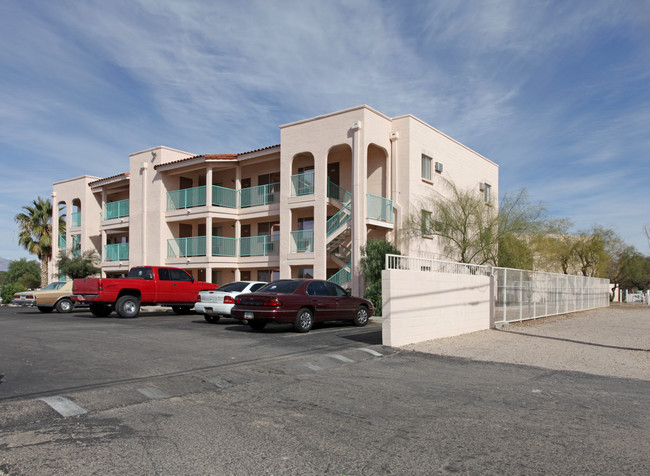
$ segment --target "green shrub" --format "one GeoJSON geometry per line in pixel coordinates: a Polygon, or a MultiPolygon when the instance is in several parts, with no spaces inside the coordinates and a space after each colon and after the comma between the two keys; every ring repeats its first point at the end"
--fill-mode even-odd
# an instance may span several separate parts
{"type": "Polygon", "coordinates": [[[12,284],[7,284],[2,287],[1,295],[3,304],[9,304],[13,299],[14,294],[19,292],[26,291],[26,288],[22,285],[18,283],[10,283],[12,284]]]}
{"type": "Polygon", "coordinates": [[[372,302],[375,308],[375,315],[381,315],[382,311],[382,279],[381,275],[385,265],[385,254],[395,254],[399,255],[401,253],[390,243],[383,240],[369,240],[365,246],[361,248],[362,257],[361,262],[361,266],[366,282],[366,298],[372,302]]]}

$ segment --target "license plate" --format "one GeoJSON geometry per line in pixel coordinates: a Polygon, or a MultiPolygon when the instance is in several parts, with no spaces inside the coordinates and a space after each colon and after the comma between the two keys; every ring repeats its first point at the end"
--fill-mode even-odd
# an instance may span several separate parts
{"type": "Polygon", "coordinates": [[[244,319],[253,319],[254,317],[254,316],[253,312],[245,312],[244,315],[244,319]]]}

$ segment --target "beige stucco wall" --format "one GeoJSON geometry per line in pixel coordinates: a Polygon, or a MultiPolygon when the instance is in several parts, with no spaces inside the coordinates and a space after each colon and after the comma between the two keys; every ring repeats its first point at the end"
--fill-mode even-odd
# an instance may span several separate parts
{"type": "Polygon", "coordinates": [[[383,344],[396,347],[428,340],[453,336],[490,328],[490,278],[483,276],[398,270],[383,270],[382,275],[382,334],[383,344]]]}

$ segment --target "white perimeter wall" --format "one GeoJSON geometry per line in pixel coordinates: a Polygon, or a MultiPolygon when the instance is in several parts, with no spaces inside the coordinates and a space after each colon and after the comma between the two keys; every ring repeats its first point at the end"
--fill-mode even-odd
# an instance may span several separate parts
{"type": "Polygon", "coordinates": [[[382,275],[382,324],[383,344],[396,347],[418,342],[440,338],[449,337],[490,328],[490,277],[481,276],[401,270],[383,270],[382,275]]]}

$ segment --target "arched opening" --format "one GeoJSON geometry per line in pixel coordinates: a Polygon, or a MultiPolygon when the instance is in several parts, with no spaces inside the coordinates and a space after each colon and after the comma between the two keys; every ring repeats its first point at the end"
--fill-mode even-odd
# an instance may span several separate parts
{"type": "Polygon", "coordinates": [[[368,147],[367,158],[367,193],[382,197],[387,197],[388,193],[387,186],[387,161],[388,153],[385,149],[374,144],[370,144],[368,147]]]}
{"type": "Polygon", "coordinates": [[[292,162],[291,191],[291,196],[298,196],[312,194],[314,193],[314,155],[308,152],[305,152],[294,155],[292,162]]]}

